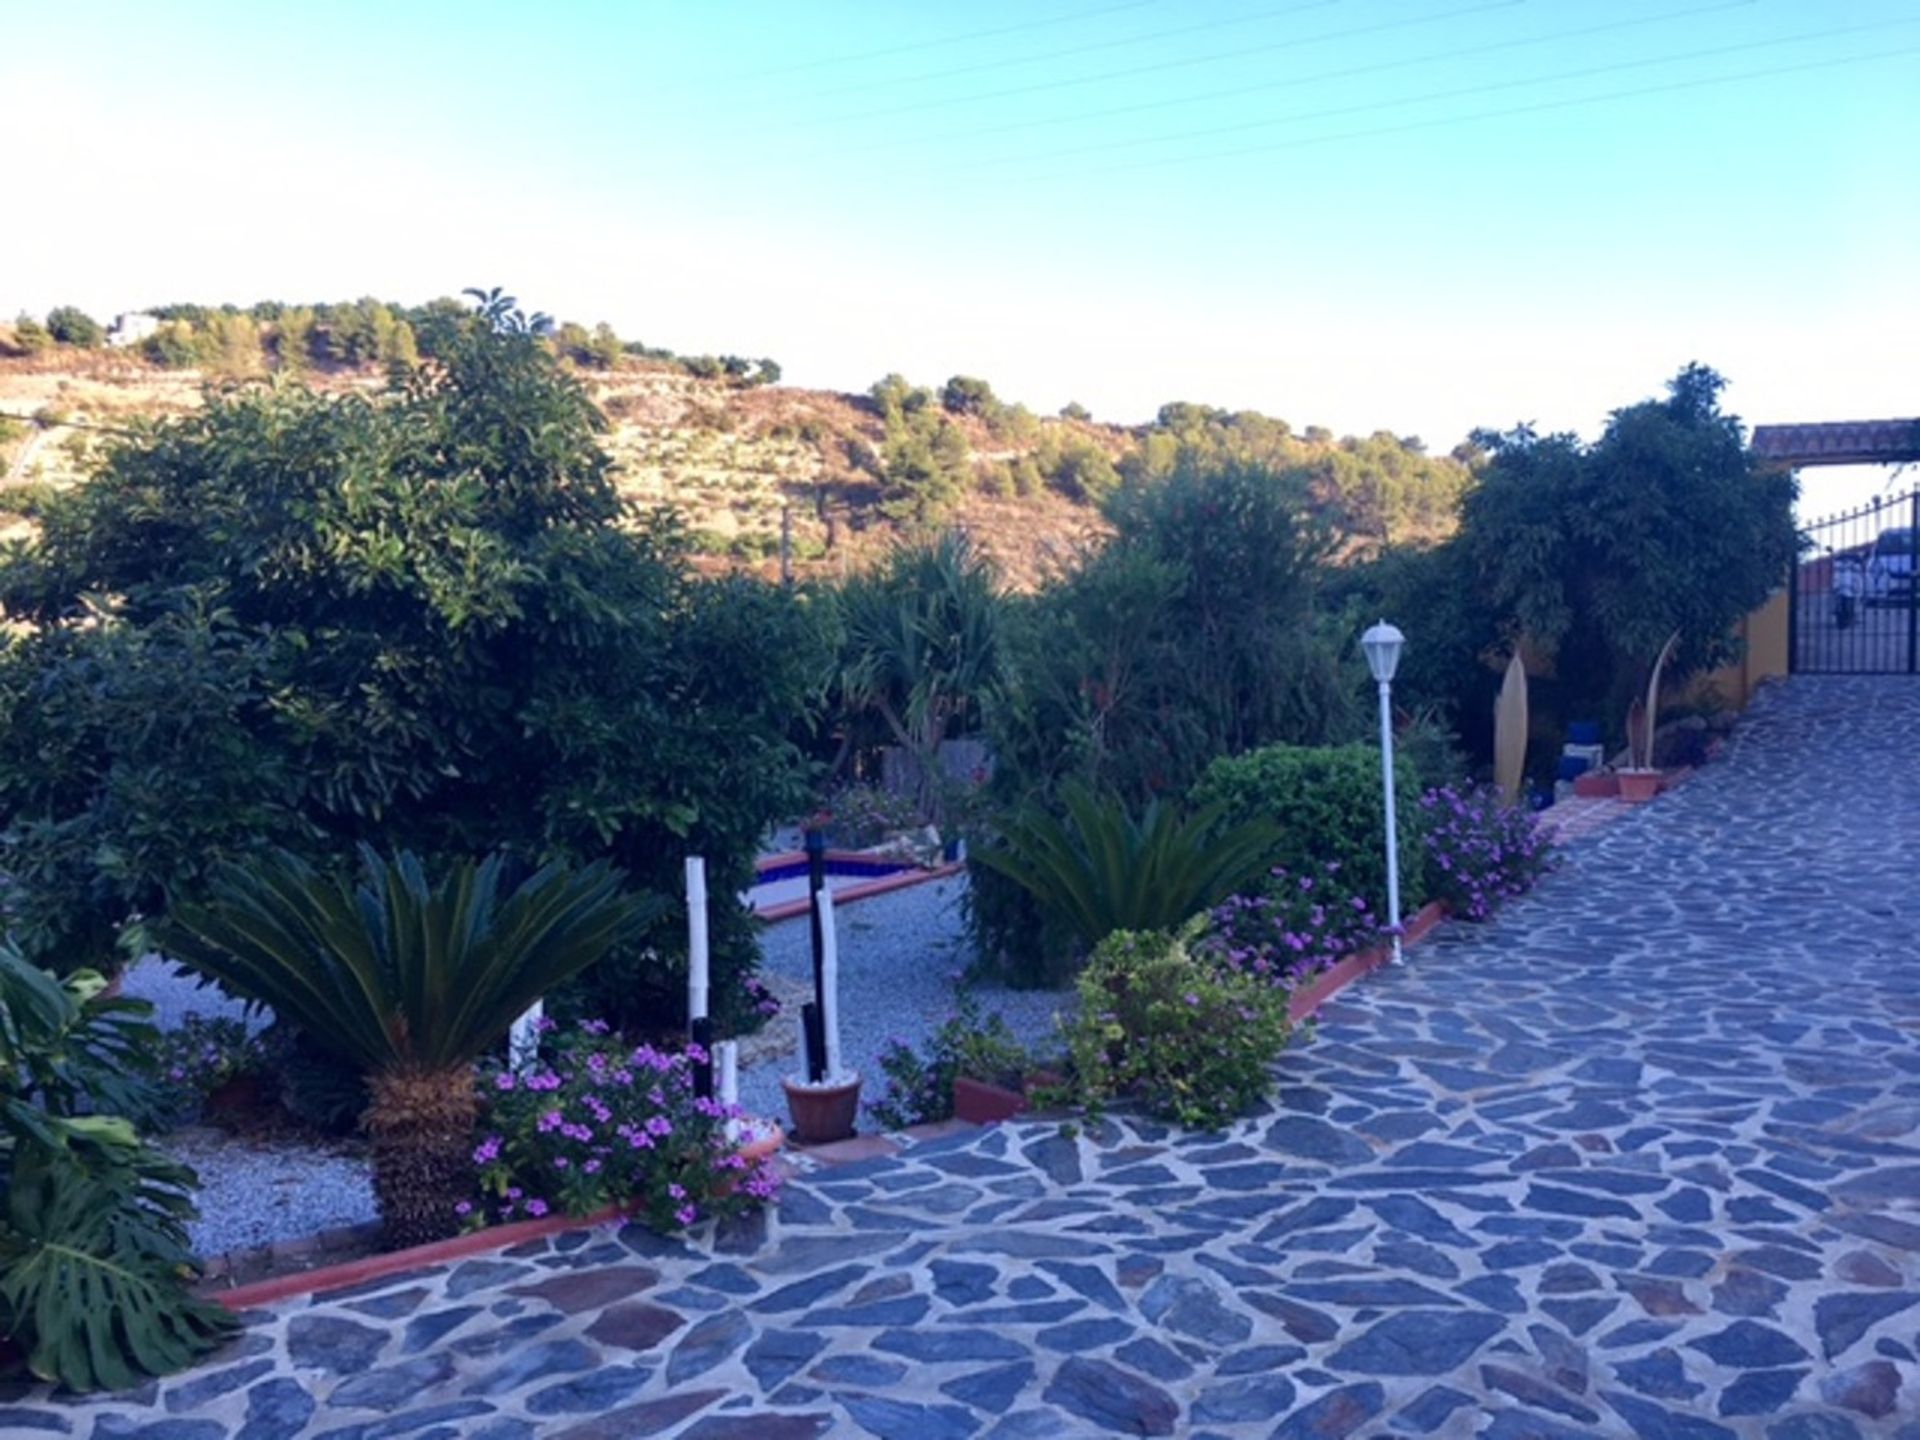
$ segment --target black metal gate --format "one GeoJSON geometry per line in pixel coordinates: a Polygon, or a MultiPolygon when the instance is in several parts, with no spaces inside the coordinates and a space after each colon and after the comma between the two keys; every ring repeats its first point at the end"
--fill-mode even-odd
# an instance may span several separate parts
{"type": "Polygon", "coordinates": [[[1920,575],[1920,489],[1907,495],[1880,499],[1855,511],[1803,526],[1804,545],[1790,592],[1791,669],[1797,673],[1920,674],[1920,605],[1916,605],[1916,577],[1920,575]]]}

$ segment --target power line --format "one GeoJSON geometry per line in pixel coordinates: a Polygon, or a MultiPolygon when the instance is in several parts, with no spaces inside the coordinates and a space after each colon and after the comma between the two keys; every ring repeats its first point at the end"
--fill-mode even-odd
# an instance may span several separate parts
{"type": "Polygon", "coordinates": [[[1581,97],[1575,97],[1362,130],[1357,130],[1239,149],[1169,157],[1091,170],[1059,171],[1041,174],[996,177],[996,184],[1045,183],[1185,165],[1275,153],[1352,140],[1384,137],[1486,120],[1522,116],[1634,98],[1678,92],[1920,55],[1920,44],[1890,50],[1666,83],[1581,97]]]}
{"type": "Polygon", "coordinates": [[[1017,66],[1037,63],[1145,43],[1287,16],[1298,12],[1334,6],[1342,0],[1306,0],[1300,3],[1240,15],[1215,19],[1141,34],[1098,41],[1056,50],[989,61],[943,70],[891,78],[785,98],[780,103],[796,104],[901,85],[922,83],[1017,66]]]}
{"type": "Polygon", "coordinates": [[[953,140],[968,140],[1062,124],[1103,119],[1324,82],[1497,53],[1503,51],[1597,35],[1735,9],[1750,8],[1761,0],[1717,0],[1710,4],[1658,14],[1494,42],[1216,90],[1092,110],[1074,112],[926,136],[882,140],[867,145],[809,152],[818,156],[860,154],[912,146],[936,145],[953,140]]]}
{"type": "Polygon", "coordinates": [[[717,84],[756,79],[843,64],[850,64],[1053,26],[1160,3],[1160,0],[1125,0],[1091,9],[1025,21],[1009,25],[855,53],[819,58],[737,75],[719,77],[709,83],[717,84]]]}
{"type": "MultiPolygon", "coordinates": [[[[1387,32],[1525,4],[1528,0],[1480,0],[1474,4],[1425,15],[1408,17],[1236,49],[1182,57],[1087,75],[963,95],[921,101],[910,104],[794,122],[782,122],[785,129],[846,123],[892,117],[926,110],[1021,96],[1190,67],[1320,43],[1387,32]]],[[[1317,0],[1301,9],[1319,8],[1339,0],[1317,0]]]]}
{"type": "Polygon", "coordinates": [[[1919,24],[1920,17],[1906,17],[1642,58],[1536,76],[1530,76],[1337,107],[1296,112],[1292,114],[1185,131],[1100,142],[1037,155],[992,158],[949,167],[949,171],[1000,166],[1012,160],[1047,161],[1149,145],[1208,138],[1312,120],[1336,118],[1407,105],[1459,99],[1537,85],[1587,79],[1660,65],[1679,63],[1919,24]]]}

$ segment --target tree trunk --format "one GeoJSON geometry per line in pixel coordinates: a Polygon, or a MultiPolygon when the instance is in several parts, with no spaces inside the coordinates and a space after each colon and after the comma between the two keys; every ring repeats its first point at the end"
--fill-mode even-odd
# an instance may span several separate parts
{"type": "Polygon", "coordinates": [[[402,1248],[452,1236],[460,1227],[455,1205],[474,1196],[475,1178],[472,1156],[479,1107],[470,1066],[442,1068],[399,1067],[376,1074],[369,1079],[370,1102],[362,1121],[372,1141],[373,1185],[389,1248],[402,1248]]]}

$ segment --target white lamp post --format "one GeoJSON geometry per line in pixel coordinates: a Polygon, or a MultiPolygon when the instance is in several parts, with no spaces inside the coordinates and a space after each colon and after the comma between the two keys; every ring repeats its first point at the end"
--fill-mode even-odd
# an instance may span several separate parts
{"type": "Polygon", "coordinates": [[[1378,686],[1384,805],[1385,812],[1388,908],[1393,964],[1402,964],[1401,925],[1398,867],[1396,802],[1390,690],[1406,638],[1398,628],[1382,620],[1363,634],[1361,642],[1372,675],[1378,686]]]}

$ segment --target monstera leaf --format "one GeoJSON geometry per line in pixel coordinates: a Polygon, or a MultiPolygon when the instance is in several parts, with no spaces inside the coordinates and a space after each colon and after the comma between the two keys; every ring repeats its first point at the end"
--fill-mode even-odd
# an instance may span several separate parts
{"type": "Polygon", "coordinates": [[[29,1369],[38,1377],[76,1391],[129,1387],[148,1376],[182,1369],[231,1334],[238,1323],[225,1309],[193,1297],[185,1286],[193,1271],[184,1226],[193,1213],[189,1195],[193,1174],[142,1144],[126,1122],[104,1116],[53,1120],[43,1115],[13,1144],[4,1223],[0,1223],[0,1325],[27,1348],[29,1369]],[[50,1128],[65,1144],[50,1148],[38,1138],[50,1128]]]}

